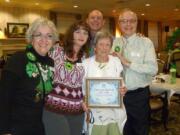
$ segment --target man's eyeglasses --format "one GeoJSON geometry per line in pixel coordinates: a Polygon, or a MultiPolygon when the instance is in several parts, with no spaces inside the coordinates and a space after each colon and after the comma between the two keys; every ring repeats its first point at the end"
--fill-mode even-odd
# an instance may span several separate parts
{"type": "Polygon", "coordinates": [[[52,34],[50,34],[44,35],[40,33],[38,34],[34,34],[33,37],[34,38],[38,40],[45,38],[45,39],[49,40],[53,40],[54,39],[54,35],[52,34]]]}
{"type": "Polygon", "coordinates": [[[137,20],[135,19],[128,19],[130,20],[126,19],[120,19],[119,22],[123,24],[127,24],[128,23],[133,24],[137,22],[137,20]]]}

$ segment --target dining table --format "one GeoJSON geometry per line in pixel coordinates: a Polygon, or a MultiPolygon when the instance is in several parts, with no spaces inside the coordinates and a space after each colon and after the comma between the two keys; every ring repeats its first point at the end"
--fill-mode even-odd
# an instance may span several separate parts
{"type": "Polygon", "coordinates": [[[165,92],[167,92],[167,99],[166,101],[168,102],[166,108],[167,110],[165,119],[167,120],[165,120],[167,125],[168,121],[173,120],[174,120],[174,117],[173,116],[169,116],[170,107],[173,100],[172,98],[174,94],[178,94],[176,95],[180,96],[180,78],[176,78],[176,82],[175,83],[171,83],[170,76],[171,75],[164,75],[160,77],[162,79],[157,79],[157,78],[153,80],[150,86],[150,92],[152,93],[159,94],[165,92]],[[163,82],[162,80],[163,78],[163,82]]]}
{"type": "Polygon", "coordinates": [[[174,94],[179,94],[180,96],[180,78],[176,78],[176,82],[175,83],[171,83],[169,77],[168,80],[162,81],[152,81],[151,85],[150,86],[150,91],[153,93],[160,93],[166,91],[167,91],[168,95],[168,100],[170,104],[171,98],[174,94]]]}

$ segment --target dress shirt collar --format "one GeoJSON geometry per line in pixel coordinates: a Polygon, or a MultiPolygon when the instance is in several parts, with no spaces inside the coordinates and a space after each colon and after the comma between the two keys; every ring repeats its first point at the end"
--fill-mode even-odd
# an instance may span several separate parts
{"type": "Polygon", "coordinates": [[[125,42],[125,44],[129,43],[130,44],[135,40],[136,34],[135,32],[134,34],[129,37],[127,37],[123,36],[123,42],[125,42]]]}

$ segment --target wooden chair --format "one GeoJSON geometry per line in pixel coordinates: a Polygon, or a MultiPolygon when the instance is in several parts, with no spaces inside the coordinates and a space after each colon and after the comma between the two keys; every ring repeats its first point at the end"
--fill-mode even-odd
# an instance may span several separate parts
{"type": "Polygon", "coordinates": [[[155,93],[151,93],[150,100],[151,116],[150,118],[151,122],[150,120],[151,125],[158,122],[162,122],[165,130],[168,130],[167,126],[168,120],[168,116],[169,112],[168,110],[168,106],[167,91],[164,91],[164,92],[156,94],[155,93]],[[158,112],[160,112],[161,116],[159,119],[154,118],[153,115],[153,114],[156,115],[154,114],[158,112]]]}
{"type": "Polygon", "coordinates": [[[162,59],[157,59],[158,67],[158,75],[160,73],[164,73],[165,72],[165,68],[166,64],[165,66],[165,61],[161,60],[162,59]]]}
{"type": "Polygon", "coordinates": [[[164,52],[159,52],[157,58],[163,61],[164,63],[164,68],[163,70],[166,74],[168,72],[169,68],[168,61],[169,63],[168,59],[169,61],[169,56],[167,52],[163,51],[164,52]]]}

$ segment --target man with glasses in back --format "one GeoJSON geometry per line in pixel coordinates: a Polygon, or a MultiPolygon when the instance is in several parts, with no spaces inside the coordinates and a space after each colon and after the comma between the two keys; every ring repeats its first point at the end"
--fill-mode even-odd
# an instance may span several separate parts
{"type": "Polygon", "coordinates": [[[121,61],[124,67],[123,75],[125,82],[126,86],[128,90],[124,98],[124,103],[126,108],[127,114],[127,120],[124,129],[124,135],[148,135],[149,129],[149,118],[150,114],[149,99],[149,85],[152,79],[152,76],[156,75],[158,69],[156,59],[155,51],[154,46],[151,40],[147,38],[142,36],[138,36],[136,33],[137,27],[137,16],[134,12],[129,9],[123,9],[119,16],[119,26],[122,33],[122,36],[114,41],[113,46],[113,55],[118,56],[121,61]]]}

